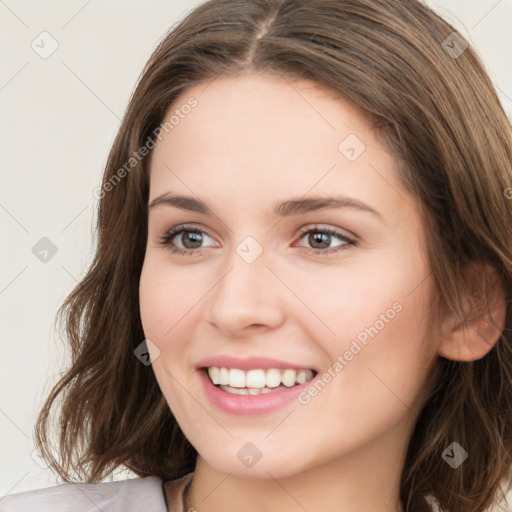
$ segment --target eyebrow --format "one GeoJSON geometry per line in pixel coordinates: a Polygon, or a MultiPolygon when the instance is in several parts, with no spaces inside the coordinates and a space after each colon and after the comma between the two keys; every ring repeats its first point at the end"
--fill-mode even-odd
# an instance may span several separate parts
{"type": "MultiPolygon", "coordinates": [[[[275,216],[284,217],[302,214],[323,209],[348,208],[371,213],[382,219],[381,214],[369,205],[357,199],[346,196],[311,196],[307,198],[291,199],[274,203],[273,210],[275,216]]],[[[207,215],[214,215],[213,211],[203,202],[190,196],[176,195],[166,193],[157,197],[150,202],[148,206],[150,210],[165,205],[174,207],[207,215]]]]}

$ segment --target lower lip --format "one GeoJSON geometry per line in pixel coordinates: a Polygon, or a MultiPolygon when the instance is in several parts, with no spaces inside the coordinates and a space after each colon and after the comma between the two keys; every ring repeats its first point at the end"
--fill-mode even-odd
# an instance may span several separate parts
{"type": "Polygon", "coordinates": [[[257,395],[244,395],[232,394],[224,391],[212,383],[207,374],[206,370],[200,368],[199,376],[206,394],[211,403],[221,410],[227,413],[241,415],[263,414],[273,411],[297,399],[298,394],[310,386],[314,378],[304,383],[288,388],[257,395]]]}

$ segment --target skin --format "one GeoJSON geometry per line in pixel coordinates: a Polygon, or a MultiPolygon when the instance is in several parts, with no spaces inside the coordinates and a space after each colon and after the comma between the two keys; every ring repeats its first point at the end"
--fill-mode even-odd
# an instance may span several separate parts
{"type": "MultiPolygon", "coordinates": [[[[377,140],[366,118],[350,104],[310,81],[286,81],[279,76],[252,73],[237,77],[219,77],[206,88],[204,84],[185,90],[170,109],[169,113],[194,96],[199,105],[156,144],[151,162],[149,203],[164,193],[182,194],[203,200],[215,213],[210,216],[163,204],[149,209],[147,250],[140,280],[140,311],[145,334],[159,349],[152,366],[161,389],[181,429],[199,453],[189,497],[189,504],[200,512],[281,510],[395,512],[399,509],[399,484],[407,447],[418,412],[424,402],[440,351],[449,356],[449,336],[442,343],[428,337],[428,306],[435,291],[425,249],[427,243],[418,202],[398,182],[397,163],[377,140]],[[204,394],[195,365],[201,358],[222,354],[271,357],[319,369],[319,379],[365,328],[373,325],[397,302],[402,308],[307,405],[293,401],[275,412],[248,416],[228,414],[214,407],[204,394]],[[352,208],[322,209],[279,219],[272,212],[274,202],[295,198],[341,194],[363,201],[381,215],[352,208]],[[174,254],[161,241],[169,229],[184,223],[196,223],[203,232],[202,243],[182,232],[173,238],[174,247],[196,250],[195,256],[174,254]],[[337,148],[348,134],[355,134],[367,147],[355,161],[350,161],[337,148]],[[254,238],[264,251],[250,264],[236,253],[236,248],[248,235],[254,238]],[[246,442],[256,445],[263,457],[249,469],[236,456],[246,442]],[[336,237],[312,238],[327,227],[356,241],[353,246],[336,237]],[[325,256],[327,249],[343,250],[325,256]],[[312,232],[299,233],[309,225],[312,232]]],[[[472,359],[479,351],[472,344],[472,359]]]]}

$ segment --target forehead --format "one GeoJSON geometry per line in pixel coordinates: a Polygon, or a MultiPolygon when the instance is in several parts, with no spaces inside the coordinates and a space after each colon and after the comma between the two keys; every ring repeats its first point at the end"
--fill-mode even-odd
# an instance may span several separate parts
{"type": "MultiPolygon", "coordinates": [[[[193,124],[198,136],[204,131],[220,133],[227,132],[233,137],[242,138],[248,133],[253,134],[258,133],[258,138],[253,141],[270,139],[275,142],[273,138],[266,136],[270,129],[286,128],[280,135],[280,140],[288,135],[297,139],[299,135],[322,138],[327,134],[332,135],[345,129],[351,129],[361,132],[371,131],[371,126],[361,111],[339,94],[317,83],[304,79],[293,79],[279,75],[262,72],[248,72],[239,76],[219,76],[211,81],[193,86],[183,91],[168,109],[167,117],[178,111],[192,98],[197,99],[198,105],[180,121],[178,125],[193,124]],[[309,126],[306,131],[303,124],[307,122],[309,126]],[[297,127],[297,121],[301,121],[301,126],[297,127]],[[190,116],[191,122],[184,122],[190,116]],[[216,123],[211,123],[213,117],[216,123]]],[[[177,125],[172,131],[179,131],[177,125]]]]}
{"type": "Polygon", "coordinates": [[[251,73],[236,77],[220,76],[212,81],[191,87],[182,92],[167,111],[164,122],[173,116],[173,126],[156,145],[151,164],[151,198],[170,191],[186,195],[215,196],[220,203],[242,201],[239,207],[275,202],[283,198],[338,193],[355,196],[378,209],[387,196],[396,196],[396,192],[382,178],[392,183],[397,164],[377,140],[367,119],[357,108],[328,89],[308,80],[294,80],[264,73],[251,73]],[[193,108],[184,107],[193,104],[193,108]]]}

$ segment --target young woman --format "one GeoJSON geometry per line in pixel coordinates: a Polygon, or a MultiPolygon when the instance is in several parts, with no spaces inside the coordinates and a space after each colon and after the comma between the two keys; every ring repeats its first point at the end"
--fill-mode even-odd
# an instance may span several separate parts
{"type": "Polygon", "coordinates": [[[102,185],[94,193],[100,201],[97,255],[88,273],[62,307],[74,362],[44,403],[35,431],[43,455],[67,485],[9,496],[0,501],[0,510],[82,510],[215,511],[422,511],[481,512],[497,505],[510,482],[512,439],[512,351],[510,298],[512,287],[512,129],[477,54],[450,25],[417,0],[211,0],[198,7],[166,36],[147,63],[109,156],[102,185]],[[120,465],[144,478],[98,483],[120,465]],[[62,400],[57,441],[51,438],[49,417],[57,398],[62,400]]]}

